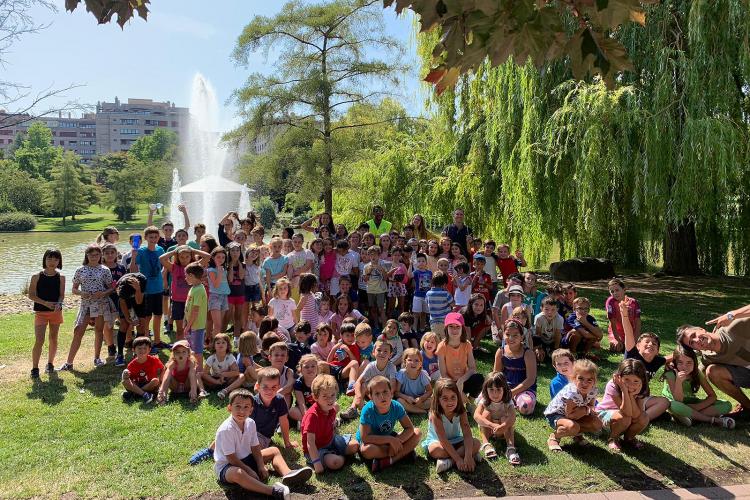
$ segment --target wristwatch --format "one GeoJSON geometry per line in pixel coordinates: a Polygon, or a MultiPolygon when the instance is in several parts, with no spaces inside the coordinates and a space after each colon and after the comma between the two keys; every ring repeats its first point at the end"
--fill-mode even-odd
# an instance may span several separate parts
{"type": "Polygon", "coordinates": [[[727,311],[726,316],[727,318],[730,322],[734,320],[735,318],[735,316],[732,311],[728,312],[727,311]]]}

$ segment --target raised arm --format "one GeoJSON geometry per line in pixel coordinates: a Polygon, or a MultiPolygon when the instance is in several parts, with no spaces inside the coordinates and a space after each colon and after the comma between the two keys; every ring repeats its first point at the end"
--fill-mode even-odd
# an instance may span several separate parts
{"type": "Polygon", "coordinates": [[[629,318],[628,309],[630,299],[626,297],[624,300],[620,301],[618,306],[620,311],[625,340],[625,351],[627,352],[634,348],[636,344],[636,341],[632,325],[629,318]]]}

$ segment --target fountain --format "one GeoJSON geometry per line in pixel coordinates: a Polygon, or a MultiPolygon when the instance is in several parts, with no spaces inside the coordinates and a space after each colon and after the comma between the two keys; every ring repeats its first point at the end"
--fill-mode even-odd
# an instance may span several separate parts
{"type": "Polygon", "coordinates": [[[240,193],[238,212],[241,218],[246,217],[248,213],[252,210],[250,199],[250,191],[253,190],[248,189],[247,185],[242,185],[240,193]]]}
{"type": "Polygon", "coordinates": [[[178,207],[182,202],[182,198],[180,190],[181,188],[181,182],[178,169],[174,168],[172,172],[172,180],[169,216],[175,228],[179,228],[184,227],[184,215],[179,211],[178,207]]]}

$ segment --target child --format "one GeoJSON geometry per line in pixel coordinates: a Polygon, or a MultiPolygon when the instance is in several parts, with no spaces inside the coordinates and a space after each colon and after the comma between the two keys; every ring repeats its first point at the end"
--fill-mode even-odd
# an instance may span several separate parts
{"type": "MultiPolygon", "coordinates": [[[[313,354],[305,354],[300,360],[298,366],[299,377],[294,381],[293,388],[295,403],[289,410],[289,417],[297,422],[301,422],[309,407],[314,404],[313,395],[311,388],[314,380],[318,374],[318,360],[313,354]]],[[[304,447],[304,436],[303,438],[303,449],[304,447]]]]}
{"type": "Polygon", "coordinates": [[[439,254],[440,248],[438,242],[434,240],[430,240],[427,245],[427,250],[426,259],[427,269],[433,273],[439,270],[438,266],[439,254]]]}
{"type": "Polygon", "coordinates": [[[506,244],[499,244],[497,251],[497,264],[500,270],[502,276],[503,286],[505,286],[508,278],[511,274],[519,272],[518,267],[525,267],[527,264],[520,249],[515,251],[515,258],[510,255],[510,246],[506,244]]]}
{"type": "Polygon", "coordinates": [[[334,312],[332,309],[332,305],[334,301],[332,297],[328,295],[322,295],[319,301],[318,310],[318,324],[326,324],[330,325],[332,321],[334,316],[334,312]]]}
{"type": "Polygon", "coordinates": [[[448,282],[448,276],[441,271],[437,271],[433,276],[432,281],[432,288],[426,293],[426,300],[429,313],[430,329],[437,334],[440,338],[444,338],[445,328],[444,321],[447,314],[453,310],[453,297],[445,288],[448,282]]]}
{"type": "Polygon", "coordinates": [[[359,444],[350,434],[342,435],[336,435],[335,424],[337,410],[336,401],[338,385],[335,379],[329,375],[318,375],[312,382],[312,397],[314,401],[304,415],[301,427],[303,450],[307,463],[312,466],[317,474],[321,474],[326,470],[338,470],[343,467],[346,457],[356,454],[359,448],[359,444]]]}
{"type": "Polygon", "coordinates": [[[468,337],[471,341],[474,352],[478,351],[488,353],[487,349],[481,346],[481,341],[491,329],[491,318],[487,308],[487,302],[483,294],[473,293],[470,298],[467,305],[459,311],[463,317],[468,337]]]}
{"type": "Polygon", "coordinates": [[[258,367],[253,359],[259,353],[258,344],[258,337],[256,333],[252,331],[245,331],[240,336],[238,349],[237,362],[240,373],[240,378],[242,378],[242,386],[253,385],[257,379],[257,373],[258,367]]]}
{"type": "Polygon", "coordinates": [[[546,297],[542,302],[542,311],[534,317],[534,329],[536,337],[538,337],[542,348],[537,350],[537,358],[538,362],[543,362],[546,356],[560,347],[561,338],[561,334],[563,327],[563,318],[558,314],[557,305],[554,299],[550,297],[546,297]]]}
{"type": "Polygon", "coordinates": [[[211,251],[211,257],[207,271],[209,289],[208,302],[208,308],[213,328],[211,337],[223,331],[223,319],[224,315],[229,308],[228,298],[230,291],[226,270],[227,256],[225,248],[218,246],[211,251]]]}
{"type": "Polygon", "coordinates": [[[431,286],[432,278],[432,271],[428,270],[427,265],[427,259],[424,254],[418,253],[416,259],[417,265],[417,269],[412,273],[414,282],[414,293],[412,305],[412,311],[416,316],[415,330],[419,332],[423,331],[425,324],[425,313],[429,312],[426,300],[426,295],[431,286]]]}
{"type": "Polygon", "coordinates": [[[317,329],[316,340],[311,347],[311,353],[316,356],[319,360],[324,362],[328,359],[329,355],[333,348],[332,337],[332,330],[331,326],[325,323],[320,323],[317,329]]]}
{"type": "Polygon", "coordinates": [[[288,407],[291,407],[292,401],[292,391],[295,380],[294,371],[286,365],[289,355],[287,343],[282,341],[274,343],[268,350],[269,356],[270,367],[276,369],[279,373],[279,388],[278,392],[284,399],[288,407]]]}
{"type": "Polygon", "coordinates": [[[386,320],[385,309],[385,302],[387,290],[387,283],[386,279],[387,271],[384,266],[384,262],[380,259],[381,251],[380,247],[373,245],[367,250],[371,261],[364,267],[364,278],[367,285],[368,304],[370,309],[370,318],[374,329],[382,328],[386,320]]]}
{"type": "Polygon", "coordinates": [[[602,401],[597,404],[596,409],[604,427],[610,430],[608,446],[612,451],[617,452],[621,451],[620,436],[624,435],[625,441],[636,449],[643,449],[643,443],[637,440],[636,436],[644,430],[650,421],[644,410],[644,400],[648,393],[648,384],[645,368],[639,360],[628,359],[621,362],[610,381],[606,385],[602,401]]]}
{"type": "Polygon", "coordinates": [[[341,239],[336,244],[335,268],[334,273],[331,279],[330,295],[336,296],[341,292],[340,283],[340,279],[345,276],[349,277],[356,261],[350,257],[349,250],[349,243],[345,239],[341,239]]]}
{"type": "MultiPolygon", "coordinates": [[[[373,353],[374,345],[372,335],[372,330],[368,323],[363,323],[356,325],[355,331],[355,342],[359,350],[360,356],[360,373],[366,367],[369,362],[374,361],[374,357],[373,353]]],[[[348,320],[347,320],[347,322],[353,322],[348,320]]]]}
{"type": "Polygon", "coordinates": [[[461,393],[475,398],[480,394],[484,376],[476,372],[476,365],[471,344],[465,331],[463,317],[458,313],[449,313],[446,317],[445,324],[447,333],[446,338],[439,343],[436,352],[438,356],[440,373],[442,377],[447,377],[456,382],[461,393]]]}
{"type": "Polygon", "coordinates": [[[142,320],[146,329],[153,316],[152,330],[154,339],[154,348],[159,349],[169,348],[169,345],[161,341],[160,337],[161,327],[161,319],[163,312],[163,303],[162,299],[164,287],[160,258],[165,250],[157,244],[160,237],[158,227],[150,226],[145,229],[144,234],[147,244],[137,249],[133,248],[129,272],[139,272],[146,276],[147,282],[144,300],[146,315],[142,320]]]}
{"type": "Polygon", "coordinates": [[[567,349],[556,349],[551,356],[552,363],[557,373],[550,383],[550,398],[554,398],[559,391],[569,383],[573,381],[573,366],[575,362],[575,358],[571,352],[567,349]]]}
{"type": "Polygon", "coordinates": [[[411,347],[418,348],[419,346],[420,337],[416,331],[412,327],[414,320],[414,316],[408,312],[403,312],[398,316],[398,321],[400,329],[399,334],[401,337],[404,349],[411,347]]]}
{"type": "Polygon", "coordinates": [[[358,277],[357,281],[358,297],[358,306],[365,310],[368,308],[367,295],[367,283],[365,280],[364,271],[365,267],[370,261],[367,251],[363,249],[360,254],[360,261],[358,267],[358,277]]]}
{"type": "Polygon", "coordinates": [[[391,345],[387,342],[379,339],[375,344],[374,350],[375,360],[370,362],[361,372],[355,384],[355,394],[350,408],[346,411],[347,421],[352,415],[356,418],[358,410],[363,407],[365,400],[367,383],[376,376],[383,376],[391,381],[394,395],[398,393],[398,382],[396,381],[397,369],[390,360],[392,351],[391,345]]]}
{"type": "Polygon", "coordinates": [[[529,415],[533,413],[536,402],[536,382],[537,368],[536,359],[532,350],[524,346],[522,341],[523,329],[522,325],[514,320],[510,320],[504,324],[504,344],[496,351],[493,371],[503,372],[506,377],[511,388],[512,397],[517,408],[522,415],[529,415]]]}
{"type": "Polygon", "coordinates": [[[405,300],[407,293],[407,284],[409,280],[408,273],[408,267],[403,261],[403,252],[401,247],[395,247],[392,251],[392,266],[388,274],[388,297],[387,312],[389,317],[393,315],[393,311],[397,308],[399,314],[403,313],[405,309],[405,300]]]}
{"type": "Polygon", "coordinates": [[[397,373],[396,378],[398,382],[397,401],[402,404],[408,413],[423,414],[427,412],[431,405],[432,387],[430,377],[423,368],[423,357],[418,349],[411,347],[404,351],[404,367],[397,373]]]}
{"type": "Polygon", "coordinates": [[[257,398],[249,390],[239,389],[231,393],[227,410],[232,414],[217,430],[213,455],[215,462],[214,469],[220,483],[234,483],[251,492],[259,493],[279,499],[289,498],[289,485],[305,483],[311,476],[313,471],[308,467],[295,470],[290,470],[277,447],[263,447],[254,420],[250,415],[255,415],[257,410],[257,398]],[[273,466],[275,472],[283,477],[271,487],[263,483],[269,474],[264,465],[270,462],[273,466]]]}
{"type": "MultiPolygon", "coordinates": [[[[331,373],[336,379],[340,381],[348,379],[347,395],[354,396],[355,384],[359,374],[360,355],[358,347],[355,342],[355,325],[350,323],[343,323],[341,329],[341,338],[334,346],[330,352],[327,361],[330,366],[331,373]]],[[[344,414],[341,418],[345,418],[344,414]]]]}
{"type": "MultiPolygon", "coordinates": [[[[167,391],[170,391],[173,395],[188,394],[191,403],[196,403],[198,399],[199,383],[196,374],[196,363],[191,357],[189,343],[185,340],[179,340],[173,344],[171,357],[166,366],[164,376],[158,393],[157,400],[159,404],[167,403],[168,395],[167,391]]],[[[201,388],[201,396],[205,397],[208,394],[201,388]]]]}
{"type": "Polygon", "coordinates": [[[493,300],[498,290],[498,272],[497,255],[495,254],[496,242],[490,239],[485,241],[483,244],[483,254],[485,257],[485,272],[490,275],[492,282],[492,294],[493,300]]]}
{"type": "Polygon", "coordinates": [[[203,264],[207,263],[211,255],[199,250],[195,250],[186,245],[176,247],[176,248],[164,254],[160,258],[161,264],[171,275],[171,286],[170,290],[171,306],[170,318],[176,323],[178,340],[185,338],[184,327],[184,321],[186,308],[186,304],[191,286],[187,281],[186,270],[187,266],[194,262],[196,256],[200,256],[203,264]]]}
{"type": "MultiPolygon", "coordinates": [[[[351,302],[354,309],[357,309],[359,297],[357,291],[352,286],[353,280],[352,275],[348,276],[341,276],[339,281],[340,291],[336,298],[343,295],[348,296],[351,302]]],[[[359,254],[356,254],[358,260],[359,258],[359,254]]],[[[356,269],[354,267],[353,271],[356,269]]]]}
{"type": "Polygon", "coordinates": [[[352,303],[348,296],[341,295],[334,301],[334,314],[331,319],[331,325],[333,329],[333,334],[334,338],[339,339],[339,332],[341,325],[346,317],[353,317],[356,322],[364,321],[365,317],[357,310],[352,308],[352,303]]]}
{"type": "Polygon", "coordinates": [[[335,273],[335,267],[337,256],[334,246],[334,241],[323,234],[321,234],[322,244],[322,250],[319,255],[319,273],[320,291],[327,294],[330,294],[330,287],[331,281],[335,273]]]}
{"type": "Polygon", "coordinates": [[[492,300],[491,296],[492,284],[491,276],[484,271],[485,263],[485,256],[481,253],[476,253],[473,257],[474,272],[470,273],[472,293],[481,293],[489,304],[492,300]]]}
{"type": "MultiPolygon", "coordinates": [[[[109,321],[105,321],[103,332],[103,337],[107,344],[108,352],[107,362],[115,358],[117,351],[114,343],[113,332],[119,313],[118,307],[119,301],[116,292],[117,283],[121,277],[125,275],[127,271],[125,267],[118,263],[118,252],[117,247],[113,244],[108,242],[103,244],[101,248],[102,252],[104,266],[108,268],[112,276],[111,290],[107,297],[111,303],[111,309],[114,313],[109,316],[109,321]]],[[[100,358],[101,343],[97,343],[95,346],[95,358],[100,358]]]]}
{"type": "Polygon", "coordinates": [[[390,466],[408,456],[414,456],[414,451],[419,441],[421,433],[414,425],[401,404],[393,400],[393,394],[391,380],[381,376],[376,376],[367,384],[367,391],[370,401],[364,406],[360,419],[360,423],[356,438],[360,445],[360,453],[363,459],[372,460],[371,469],[373,473],[390,466]],[[397,421],[404,429],[399,433],[394,432],[397,421]]]}
{"type": "Polygon", "coordinates": [[[432,381],[437,380],[442,375],[439,366],[439,358],[436,352],[440,340],[434,332],[426,332],[420,341],[421,354],[423,361],[423,368],[427,373],[432,381]]]}
{"type": "Polygon", "coordinates": [[[287,257],[281,254],[283,242],[281,238],[275,237],[270,240],[270,255],[264,259],[261,267],[264,279],[266,292],[265,303],[268,303],[272,291],[278,280],[288,275],[289,268],[289,263],[287,257]]]}
{"type": "MultiPolygon", "coordinates": [[[[206,360],[205,364],[208,369],[201,372],[201,377],[204,384],[207,388],[224,388],[228,386],[239,377],[239,370],[235,356],[231,352],[231,342],[229,336],[223,333],[217,333],[212,340],[212,349],[214,353],[206,360]]],[[[222,399],[229,393],[221,389],[218,394],[219,398],[222,399]]]]}
{"type": "Polygon", "coordinates": [[[538,355],[537,350],[541,348],[541,342],[538,338],[535,345],[533,336],[529,327],[530,321],[529,314],[530,310],[529,306],[523,305],[513,309],[510,319],[519,323],[522,327],[522,337],[524,346],[530,349],[533,349],[538,360],[538,355]]]}
{"type": "Polygon", "coordinates": [[[133,347],[135,354],[135,358],[129,363],[127,367],[122,373],[122,383],[125,390],[122,395],[123,401],[128,402],[132,401],[135,397],[140,397],[146,405],[150,403],[154,400],[154,393],[159,389],[159,383],[164,366],[158,357],[154,355],[150,355],[152,343],[149,337],[137,337],[133,343],[133,347]]]}
{"type": "Polygon", "coordinates": [[[523,302],[525,295],[523,292],[523,288],[519,285],[513,285],[508,288],[509,303],[504,304],[501,310],[501,322],[500,327],[512,317],[513,312],[516,308],[520,307],[526,310],[525,305],[523,302]]]}
{"type": "Polygon", "coordinates": [[[524,299],[524,303],[530,310],[532,318],[541,312],[542,302],[547,294],[537,289],[538,275],[534,272],[528,271],[524,273],[524,282],[523,286],[526,296],[524,299]]]}
{"type": "Polygon", "coordinates": [[[242,331],[247,318],[244,313],[245,309],[245,277],[246,269],[244,261],[244,257],[241,244],[236,242],[232,242],[227,245],[227,250],[229,254],[229,262],[227,268],[227,277],[229,288],[228,300],[229,312],[228,318],[232,321],[234,337],[234,345],[236,346],[239,341],[239,337],[242,331]]]}
{"type": "Polygon", "coordinates": [[[427,435],[421,445],[427,456],[437,459],[436,473],[446,472],[455,465],[461,472],[473,472],[481,457],[478,452],[479,446],[479,441],[473,438],[461,392],[453,379],[441,378],[435,385],[430,409],[427,435]]]}
{"type": "Polygon", "coordinates": [[[285,365],[293,370],[295,370],[298,366],[301,358],[307,354],[311,354],[310,344],[308,343],[311,333],[310,325],[306,320],[302,320],[294,327],[294,333],[295,339],[287,344],[288,348],[288,359],[285,365]]]}
{"type": "Polygon", "coordinates": [[[590,300],[584,297],[579,297],[574,300],[574,314],[570,315],[566,321],[565,326],[568,331],[566,335],[562,340],[561,345],[570,349],[573,353],[580,352],[582,356],[588,357],[594,361],[598,361],[598,356],[589,353],[595,345],[599,343],[603,335],[594,317],[589,314],[590,308],[590,300]]]}
{"type": "Polygon", "coordinates": [[[54,372],[54,360],[57,348],[59,328],[63,322],[62,307],[65,291],[65,278],[57,271],[62,268],[62,256],[60,250],[55,248],[46,250],[42,258],[43,270],[31,277],[28,293],[28,298],[34,302],[33,308],[35,315],[34,323],[35,341],[32,352],[32,362],[31,379],[39,379],[39,362],[45,338],[45,332],[49,324],[49,338],[48,361],[45,372],[49,374],[54,372]]]}
{"type": "Polygon", "coordinates": [[[641,311],[640,306],[637,300],[631,297],[627,297],[625,293],[625,283],[620,279],[615,278],[609,281],[608,286],[610,295],[605,302],[605,308],[609,322],[608,331],[609,345],[611,352],[624,352],[625,346],[625,337],[619,303],[628,298],[628,304],[627,315],[630,321],[633,331],[634,338],[638,338],[641,333],[641,311]]]}
{"type": "Polygon", "coordinates": [[[454,268],[456,275],[454,278],[455,285],[454,294],[454,302],[457,307],[462,307],[467,305],[472,294],[471,279],[469,275],[469,265],[465,262],[459,262],[454,268]]]}
{"type": "Polygon", "coordinates": [[[291,236],[292,251],[286,254],[289,264],[289,277],[291,284],[292,298],[296,300],[300,299],[300,280],[302,275],[311,272],[313,267],[314,257],[313,253],[309,250],[303,248],[304,239],[304,235],[299,233],[291,236]]]}
{"type": "Polygon", "coordinates": [[[574,302],[577,297],[577,289],[575,285],[571,283],[569,283],[562,288],[562,299],[558,301],[558,311],[565,321],[570,316],[574,314],[574,302]]]}
{"type": "Polygon", "coordinates": [[[290,296],[291,289],[289,280],[285,278],[280,278],[276,283],[273,289],[273,298],[269,301],[268,306],[269,315],[274,317],[279,321],[279,326],[290,332],[296,323],[297,309],[297,304],[290,296]]]}
{"type": "Polygon", "coordinates": [[[389,319],[386,323],[382,333],[377,339],[389,343],[391,347],[391,358],[390,360],[396,367],[400,367],[402,360],[404,348],[400,336],[399,338],[398,322],[393,319],[389,319]]]}
{"type": "MultiPolygon", "coordinates": [[[[455,287],[452,275],[453,275],[453,270],[452,263],[449,259],[445,258],[438,259],[438,271],[442,272],[446,277],[447,281],[445,286],[445,290],[450,294],[452,301],[455,287]]],[[[458,251],[460,258],[466,260],[460,252],[461,251],[460,246],[457,245],[458,251]]]]}
{"type": "Polygon", "coordinates": [[[516,418],[515,408],[511,396],[511,389],[503,372],[491,372],[487,377],[483,385],[481,398],[478,399],[476,409],[474,413],[474,418],[480,428],[482,443],[480,450],[488,460],[497,458],[497,453],[490,441],[493,438],[505,438],[507,446],[505,455],[511,465],[520,465],[521,459],[515,446],[515,440],[514,429],[516,418]]]}
{"type": "Polygon", "coordinates": [[[722,416],[732,411],[731,403],[717,399],[715,392],[699,368],[695,351],[677,342],[671,361],[666,367],[662,378],[664,382],[663,394],[670,402],[669,411],[675,420],[683,425],[690,426],[693,421],[705,422],[729,429],[735,428],[735,421],[730,417],[722,416]],[[707,397],[703,399],[698,398],[696,394],[701,387],[705,391],[707,397]]]}
{"type": "Polygon", "coordinates": [[[596,381],[598,368],[592,361],[585,359],[578,359],[573,366],[573,381],[565,386],[550,402],[544,412],[549,424],[554,431],[548,438],[547,443],[549,450],[558,452],[562,451],[559,440],[569,435],[574,438],[574,442],[583,444],[586,442],[580,434],[584,432],[595,433],[600,432],[603,426],[601,421],[594,410],[597,393],[596,381]]]}
{"type": "Polygon", "coordinates": [[[316,276],[311,273],[304,273],[300,276],[298,289],[299,295],[299,302],[297,305],[298,314],[300,321],[306,321],[309,325],[311,331],[315,331],[320,321],[320,311],[315,293],[318,287],[318,281],[316,276]]]}
{"type": "Polygon", "coordinates": [[[207,296],[205,288],[202,281],[204,271],[202,266],[198,262],[194,262],[185,267],[185,279],[190,288],[188,292],[185,307],[185,322],[184,327],[185,333],[198,366],[198,371],[202,373],[206,322],[208,309],[207,296]]]}

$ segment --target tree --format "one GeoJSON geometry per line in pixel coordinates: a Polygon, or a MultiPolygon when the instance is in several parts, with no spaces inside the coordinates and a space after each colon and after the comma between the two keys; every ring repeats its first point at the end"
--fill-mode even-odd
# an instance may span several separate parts
{"type": "Polygon", "coordinates": [[[74,218],[75,214],[80,213],[88,206],[85,199],[85,185],[81,182],[78,157],[72,152],[68,151],[63,154],[56,162],[51,171],[51,179],[48,185],[48,203],[50,207],[57,215],[62,217],[62,224],[66,224],[66,217],[70,215],[74,218]]]}
{"type": "Polygon", "coordinates": [[[20,148],[15,151],[13,156],[20,169],[35,177],[49,180],[51,167],[61,156],[62,149],[52,145],[53,138],[51,130],[42,121],[35,121],[29,128],[20,148]]]}
{"type": "Polygon", "coordinates": [[[129,159],[127,168],[109,171],[107,177],[107,183],[109,186],[107,200],[108,206],[112,208],[114,213],[118,216],[120,221],[126,222],[132,218],[136,211],[137,205],[142,199],[142,193],[140,188],[142,181],[141,177],[144,167],[137,160],[129,159]]]}
{"type": "Polygon", "coordinates": [[[400,52],[397,42],[383,34],[382,10],[374,7],[378,0],[336,0],[317,5],[305,5],[296,0],[285,4],[279,14],[272,18],[257,16],[244,29],[237,42],[232,59],[247,68],[249,53],[261,50],[274,50],[280,53],[271,76],[254,73],[249,76],[245,86],[234,92],[233,100],[239,107],[244,123],[227,137],[236,140],[254,137],[261,132],[277,127],[290,127],[306,129],[323,140],[323,160],[319,173],[322,183],[322,197],[327,211],[332,211],[332,169],[336,160],[333,145],[336,135],[344,129],[372,125],[366,122],[355,122],[345,125],[335,125],[336,119],[351,105],[370,101],[387,93],[380,87],[384,81],[396,85],[400,67],[392,58],[400,52]]]}
{"type": "Polygon", "coordinates": [[[176,160],[177,154],[178,139],[176,133],[170,130],[158,128],[152,134],[139,137],[132,145],[128,152],[132,156],[136,159],[143,162],[148,162],[163,161],[172,162],[176,160]]]}
{"type": "Polygon", "coordinates": [[[20,170],[15,163],[9,160],[0,160],[0,204],[7,206],[12,206],[15,210],[32,213],[40,213],[40,207],[42,203],[43,195],[43,184],[40,180],[33,178],[26,172],[20,170]]]}

